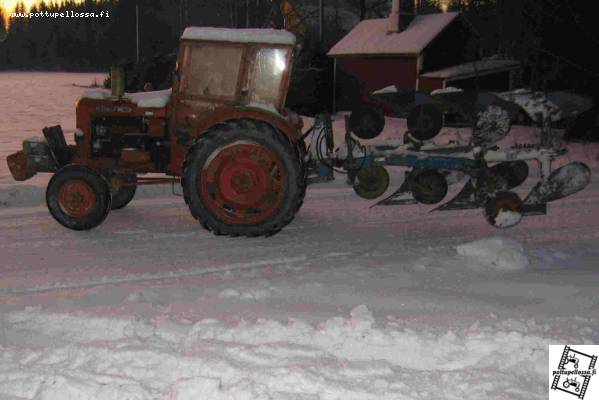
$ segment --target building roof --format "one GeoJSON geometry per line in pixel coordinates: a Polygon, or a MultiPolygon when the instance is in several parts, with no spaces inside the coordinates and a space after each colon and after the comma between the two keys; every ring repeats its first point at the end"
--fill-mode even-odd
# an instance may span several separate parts
{"type": "Polygon", "coordinates": [[[498,59],[485,59],[474,62],[471,62],[449,67],[439,70],[426,73],[420,75],[421,77],[437,79],[449,79],[468,78],[479,74],[483,75],[506,70],[517,68],[520,66],[520,62],[514,60],[498,59]]]}
{"type": "Polygon", "coordinates": [[[363,20],[342,39],[328,52],[328,56],[373,55],[389,55],[408,54],[412,55],[421,53],[429,43],[443,31],[460,13],[454,12],[449,13],[417,15],[406,29],[398,33],[387,33],[389,24],[388,18],[363,20]]]}
{"type": "Polygon", "coordinates": [[[201,27],[188,27],[183,31],[182,39],[212,41],[220,41],[240,43],[266,43],[271,44],[294,45],[296,40],[294,34],[285,30],[267,29],[235,29],[223,28],[201,27]]]}

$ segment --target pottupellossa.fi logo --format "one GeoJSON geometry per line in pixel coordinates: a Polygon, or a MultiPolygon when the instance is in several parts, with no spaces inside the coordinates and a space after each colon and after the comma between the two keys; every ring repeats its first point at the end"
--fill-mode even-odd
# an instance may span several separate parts
{"type": "Polygon", "coordinates": [[[577,398],[581,400],[586,399],[592,400],[599,399],[599,377],[596,377],[597,373],[596,367],[597,357],[599,353],[599,345],[549,345],[549,400],[573,400],[577,398]]]}

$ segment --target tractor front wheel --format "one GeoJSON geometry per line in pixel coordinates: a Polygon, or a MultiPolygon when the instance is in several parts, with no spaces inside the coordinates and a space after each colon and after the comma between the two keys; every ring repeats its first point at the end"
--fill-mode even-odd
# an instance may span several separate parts
{"type": "Polygon", "coordinates": [[[305,177],[302,170],[302,164],[293,145],[284,135],[267,124],[252,120],[236,120],[217,125],[201,136],[190,148],[183,167],[182,183],[185,200],[193,216],[207,229],[216,234],[235,236],[250,236],[271,235],[277,233],[293,219],[305,194],[305,177]]]}
{"type": "Polygon", "coordinates": [[[111,207],[111,199],[109,185],[102,175],[89,167],[78,165],[67,165],[54,174],[49,183],[46,192],[46,203],[51,214],[61,225],[74,230],[89,230],[99,225],[106,217],[111,207]]]}

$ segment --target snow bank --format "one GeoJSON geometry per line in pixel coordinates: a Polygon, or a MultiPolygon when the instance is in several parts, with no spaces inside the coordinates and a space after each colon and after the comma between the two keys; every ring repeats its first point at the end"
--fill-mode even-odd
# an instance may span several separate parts
{"type": "Polygon", "coordinates": [[[253,43],[263,43],[289,45],[295,45],[295,36],[290,32],[284,30],[268,29],[233,29],[205,27],[189,27],[185,29],[181,39],[198,40],[223,41],[230,42],[253,43]]]}
{"type": "MultiPolygon", "coordinates": [[[[518,325],[518,331],[507,321],[501,326],[482,326],[477,322],[468,328],[437,332],[421,329],[417,331],[400,327],[397,321],[378,322],[368,307],[362,304],[352,309],[347,317],[339,315],[315,325],[294,318],[284,323],[270,319],[242,320],[234,327],[210,318],[185,324],[162,317],[152,320],[108,318],[46,313],[38,307],[0,317],[3,334],[0,346],[0,394],[24,399],[157,399],[184,400],[202,398],[213,400],[297,399],[316,400],[368,400],[434,398],[442,394],[448,398],[480,398],[479,394],[500,392],[520,382],[518,371],[526,370],[529,382],[542,386],[546,381],[547,345],[556,339],[540,336],[543,327],[518,325]],[[503,377],[499,380],[491,378],[498,374],[503,377]],[[457,379],[461,385],[450,384],[457,379]]],[[[538,398],[528,385],[519,385],[524,398],[538,398]]]]}
{"type": "Polygon", "coordinates": [[[513,240],[502,237],[492,237],[457,246],[457,254],[472,258],[478,265],[491,268],[496,270],[507,271],[519,270],[525,268],[529,265],[529,261],[521,244],[513,240]]]}

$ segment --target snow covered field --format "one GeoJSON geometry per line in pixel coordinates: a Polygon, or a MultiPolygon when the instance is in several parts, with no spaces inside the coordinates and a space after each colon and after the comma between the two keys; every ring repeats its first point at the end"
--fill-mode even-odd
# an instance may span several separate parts
{"type": "MultiPolygon", "coordinates": [[[[127,208],[110,214],[104,224],[90,232],[72,232],[56,224],[45,207],[43,194],[49,176],[41,174],[22,184],[12,182],[4,157],[20,148],[21,139],[40,134],[42,126],[61,123],[70,141],[74,127],[74,102],[83,90],[71,84],[87,85],[101,74],[0,73],[0,105],[3,109],[0,138],[0,399],[169,399],[318,400],[341,399],[547,399],[548,385],[548,344],[599,344],[599,182],[595,176],[587,190],[549,206],[549,216],[527,218],[514,229],[500,231],[490,227],[477,210],[429,214],[427,206],[373,207],[340,181],[310,187],[304,206],[292,224],[272,238],[221,238],[204,231],[189,213],[182,199],[170,194],[171,187],[144,189],[127,208]]],[[[597,175],[599,150],[592,145],[573,145],[570,158],[589,162],[597,175]]],[[[516,127],[510,139],[529,140],[535,135],[528,128],[516,127]]],[[[386,137],[401,135],[404,121],[391,121],[386,137]]],[[[392,178],[396,189],[399,174],[392,178]]]]}

